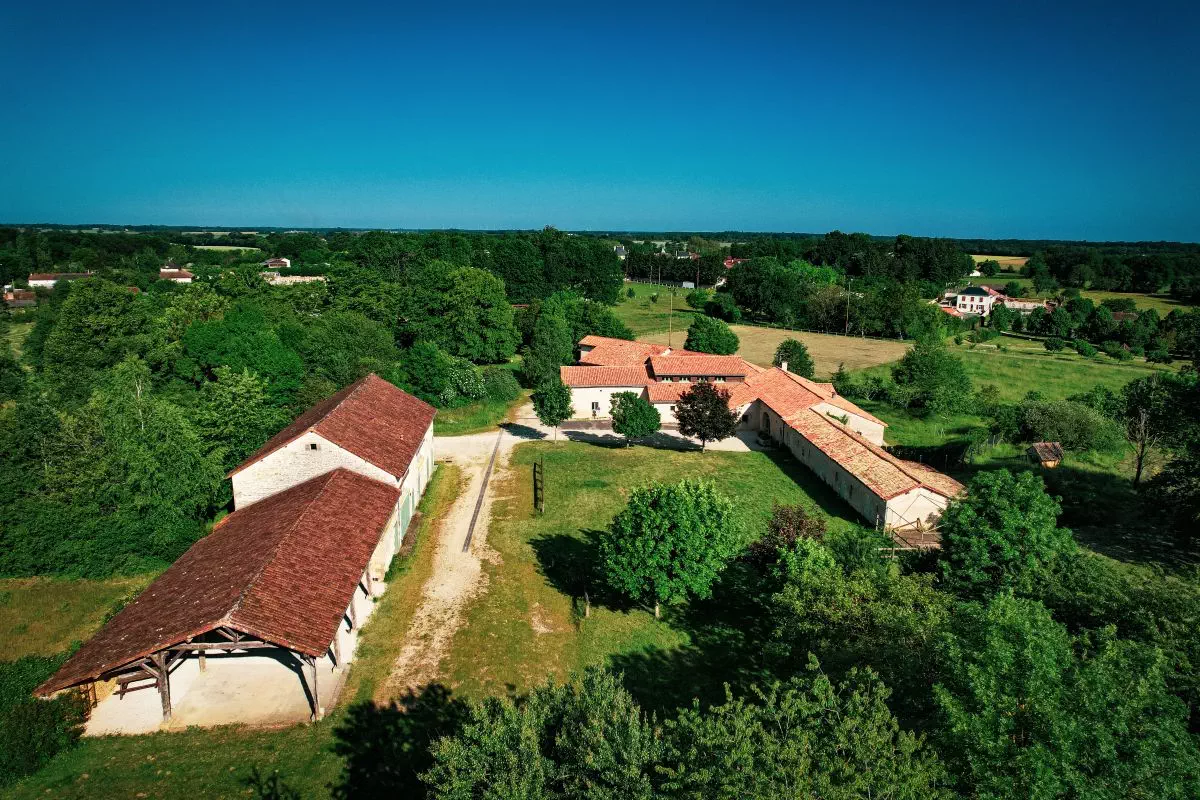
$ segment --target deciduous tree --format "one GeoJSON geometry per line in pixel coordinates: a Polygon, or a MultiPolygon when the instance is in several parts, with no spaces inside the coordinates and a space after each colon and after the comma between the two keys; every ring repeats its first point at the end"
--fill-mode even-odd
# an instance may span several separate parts
{"type": "Polygon", "coordinates": [[[618,392],[611,397],[611,414],[613,431],[626,437],[627,447],[633,440],[647,437],[658,431],[661,425],[661,419],[659,413],[649,401],[632,392],[618,392]]]}
{"type": "Polygon", "coordinates": [[[806,346],[803,342],[793,338],[789,338],[781,342],[774,353],[773,366],[782,367],[785,363],[788,371],[809,379],[813,378],[815,373],[815,366],[806,346]]]}
{"type": "Polygon", "coordinates": [[[740,343],[738,338],[724,321],[711,317],[696,317],[689,327],[684,347],[689,350],[720,355],[731,355],[737,352],[740,343]]]}
{"type": "Polygon", "coordinates": [[[735,434],[737,423],[737,413],[728,407],[729,393],[724,389],[717,389],[713,384],[701,381],[694,384],[680,396],[675,413],[680,432],[687,436],[700,439],[703,451],[708,441],[719,441],[735,434]]]}
{"type": "Polygon", "coordinates": [[[573,415],[573,403],[571,390],[557,376],[544,382],[532,393],[531,399],[536,413],[542,424],[553,427],[556,442],[558,426],[573,415]]]}

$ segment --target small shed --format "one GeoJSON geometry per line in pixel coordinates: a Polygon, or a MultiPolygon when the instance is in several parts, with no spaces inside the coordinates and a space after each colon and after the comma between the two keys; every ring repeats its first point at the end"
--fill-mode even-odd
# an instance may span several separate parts
{"type": "Polygon", "coordinates": [[[1055,468],[1061,463],[1064,453],[1062,446],[1057,442],[1038,442],[1031,445],[1026,452],[1032,462],[1047,468],[1055,468]]]}

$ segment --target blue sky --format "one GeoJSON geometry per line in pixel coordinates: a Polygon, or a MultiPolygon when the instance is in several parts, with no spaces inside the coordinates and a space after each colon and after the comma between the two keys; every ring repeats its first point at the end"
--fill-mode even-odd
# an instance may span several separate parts
{"type": "Polygon", "coordinates": [[[6,10],[0,29],[0,221],[263,226],[427,227],[823,231],[836,228],[880,234],[1200,240],[1200,12],[1195,4],[1118,3],[920,4],[535,4],[79,3],[38,2],[6,10]]]}

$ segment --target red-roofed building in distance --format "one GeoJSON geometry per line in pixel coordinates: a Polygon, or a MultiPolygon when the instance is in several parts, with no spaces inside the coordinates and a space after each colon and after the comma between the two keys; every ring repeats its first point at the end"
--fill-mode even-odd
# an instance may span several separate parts
{"type": "Polygon", "coordinates": [[[319,717],[339,692],[357,644],[359,626],[371,612],[433,469],[432,407],[371,374],[305,412],[231,473],[236,508],[78,650],[36,692],[42,696],[84,685],[97,703],[87,723],[87,734],[148,732],[162,728],[239,723],[278,724],[319,717]]]}
{"type": "Polygon", "coordinates": [[[41,288],[53,288],[60,281],[67,281],[83,279],[93,277],[95,273],[89,272],[80,272],[78,273],[33,273],[28,276],[28,285],[30,289],[41,288]]]}
{"type": "Polygon", "coordinates": [[[923,547],[937,542],[919,535],[933,525],[951,498],[964,491],[960,483],[936,471],[895,457],[884,448],[886,423],[838,394],[831,384],[815,382],[781,368],[764,369],[737,356],[720,356],[667,348],[661,345],[590,336],[581,341],[581,364],[561,367],[560,376],[572,392],[575,418],[603,419],[609,417],[612,395],[623,390],[641,395],[656,408],[665,426],[676,425],[676,404],[696,382],[710,382],[729,392],[729,407],[738,414],[740,431],[766,436],[788,450],[832,488],[870,524],[899,534],[916,531],[923,547]]]}
{"type": "Polygon", "coordinates": [[[193,281],[194,277],[193,273],[173,262],[169,262],[159,270],[159,279],[181,284],[189,284],[193,281]]]}

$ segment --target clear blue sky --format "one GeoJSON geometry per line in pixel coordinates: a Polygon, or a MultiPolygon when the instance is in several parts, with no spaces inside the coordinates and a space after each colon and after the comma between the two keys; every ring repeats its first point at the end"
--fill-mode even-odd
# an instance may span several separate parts
{"type": "Polygon", "coordinates": [[[0,221],[265,226],[429,227],[825,231],[1106,239],[1200,239],[1200,13],[1195,2],[963,4],[781,4],[443,3],[61,3],[50,1],[8,4],[0,28],[0,221]]]}

